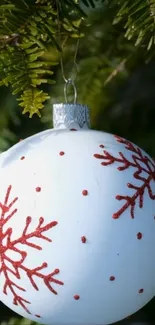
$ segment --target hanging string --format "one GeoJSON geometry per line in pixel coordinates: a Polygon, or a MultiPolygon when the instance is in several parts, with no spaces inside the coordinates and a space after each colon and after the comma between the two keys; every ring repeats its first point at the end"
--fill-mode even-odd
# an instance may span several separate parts
{"type": "Polygon", "coordinates": [[[73,64],[72,71],[74,67],[74,75],[71,76],[67,78],[65,75],[64,69],[63,56],[63,49],[67,41],[68,37],[67,35],[65,39],[62,43],[61,32],[60,20],[59,11],[59,2],[56,0],[57,11],[58,27],[59,38],[61,51],[60,61],[62,77],[65,83],[64,88],[64,94],[66,103],[68,103],[67,97],[68,87],[70,85],[72,86],[74,93],[74,103],[76,103],[77,99],[77,92],[75,84],[75,81],[77,77],[78,71],[78,66],[76,61],[79,47],[79,38],[78,38],[76,46],[75,53],[73,59],[73,64]]]}
{"type": "MultiPolygon", "coordinates": [[[[75,68],[75,73],[73,77],[71,78],[66,78],[64,71],[63,56],[64,55],[62,54],[60,59],[61,67],[62,76],[65,82],[66,82],[70,79],[72,79],[72,81],[75,81],[78,73],[78,65],[76,61],[77,57],[77,55],[79,47],[79,38],[77,41],[76,48],[73,60],[73,68],[75,68]]],[[[62,49],[63,50],[63,46],[62,49]]],[[[61,52],[63,53],[63,51],[61,52]]]]}

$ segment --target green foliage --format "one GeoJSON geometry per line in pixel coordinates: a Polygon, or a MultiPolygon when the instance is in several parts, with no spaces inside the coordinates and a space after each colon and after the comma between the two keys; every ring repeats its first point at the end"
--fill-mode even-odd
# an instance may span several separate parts
{"type": "Polygon", "coordinates": [[[117,1],[113,0],[112,3],[115,4],[118,11],[116,16],[115,17],[113,23],[117,23],[122,21],[125,28],[126,29],[125,36],[129,40],[133,39],[134,42],[136,46],[140,45],[148,49],[148,50],[155,45],[155,1],[153,0],[142,0],[144,1],[138,0],[133,1],[127,0],[123,0],[117,1]]]}
{"type": "Polygon", "coordinates": [[[22,319],[12,318],[10,320],[6,322],[4,321],[1,322],[0,325],[37,325],[38,323],[31,321],[27,319],[21,318],[22,319]]]}
{"type": "MultiPolygon", "coordinates": [[[[26,90],[24,92],[18,100],[22,102],[19,105],[22,107],[24,107],[23,113],[31,112],[30,113],[30,117],[32,117],[36,112],[40,117],[41,115],[39,110],[42,108],[43,108],[43,102],[48,99],[50,98],[47,93],[43,92],[44,91],[37,89],[32,89],[34,88],[26,90]]],[[[40,83],[40,80],[39,81],[40,83]]]]}
{"type": "MultiPolygon", "coordinates": [[[[111,0],[82,0],[81,2],[77,0],[52,0],[2,0],[0,6],[0,85],[11,86],[13,94],[17,96],[20,102],[20,106],[24,108],[23,113],[28,112],[32,117],[35,113],[41,116],[40,111],[44,106],[44,101],[49,98],[47,93],[44,93],[44,89],[43,84],[53,84],[55,80],[51,79],[58,63],[62,47],[60,40],[60,33],[62,43],[67,35],[70,39],[83,37],[85,32],[84,23],[87,17],[85,13],[81,8],[80,2],[84,6],[94,8],[101,5],[106,10],[108,17],[112,17],[111,24],[118,24],[124,27],[122,35],[126,37],[128,41],[132,41],[137,46],[142,48],[144,53],[146,48],[149,50],[154,49],[155,39],[154,33],[155,29],[155,0],[137,0],[133,2],[129,0],[111,0]],[[46,60],[47,54],[55,49],[58,51],[57,61],[52,59],[52,55],[46,60]],[[32,97],[36,99],[31,104],[32,97]]],[[[154,56],[154,51],[152,51],[150,57],[154,56]]]]}
{"type": "MultiPolygon", "coordinates": [[[[18,1],[16,0],[5,0],[1,1],[0,10],[0,85],[11,86],[13,90],[13,94],[18,96],[21,103],[20,106],[24,107],[23,113],[29,112],[31,117],[35,113],[40,115],[39,111],[44,106],[43,102],[48,98],[47,94],[40,90],[40,86],[45,83],[53,83],[53,80],[51,80],[52,70],[56,63],[51,60],[48,62],[44,59],[44,55],[49,51],[49,47],[54,47],[61,53],[61,44],[59,44],[58,24],[60,26],[62,37],[69,36],[74,38],[82,36],[80,29],[82,19],[85,15],[77,3],[77,1],[59,1],[57,6],[57,1],[41,0],[18,1]],[[32,105],[29,105],[34,94],[36,95],[32,105]]],[[[93,5],[93,1],[89,2],[93,5]]]]}

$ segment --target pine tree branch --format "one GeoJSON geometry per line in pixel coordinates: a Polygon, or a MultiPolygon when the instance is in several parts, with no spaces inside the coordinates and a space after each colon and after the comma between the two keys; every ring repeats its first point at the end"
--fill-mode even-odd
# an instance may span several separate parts
{"type": "Polygon", "coordinates": [[[126,31],[125,36],[128,40],[133,40],[136,46],[141,46],[149,50],[155,45],[155,0],[137,0],[133,1],[127,0],[126,1],[122,0],[118,1],[117,0],[109,1],[109,5],[112,5],[116,7],[116,16],[114,19],[114,24],[122,22],[124,26],[126,31]]]}
{"type": "MultiPolygon", "coordinates": [[[[60,43],[58,23],[60,27],[62,42],[68,35],[68,38],[78,38],[84,36],[84,23],[86,16],[79,3],[93,8],[97,5],[102,2],[104,8],[109,16],[109,21],[111,21],[111,14],[113,14],[113,23],[121,27],[121,31],[125,26],[125,37],[145,52],[148,50],[150,57],[155,54],[153,51],[155,43],[155,0],[135,0],[134,2],[129,0],[106,0],[51,0],[1,0],[0,9],[0,85],[11,86],[13,94],[17,95],[20,103],[20,106],[24,108],[23,113],[28,112],[32,117],[36,112],[40,117],[40,111],[44,105],[44,101],[49,98],[47,93],[43,91],[43,84],[55,83],[52,77],[55,71],[55,67],[56,62],[48,61],[44,58],[54,47],[60,54],[62,46],[60,43]],[[56,11],[59,7],[59,13],[56,11]],[[32,100],[34,100],[31,106],[32,100]]],[[[113,74],[108,77],[108,83],[117,71],[114,69],[113,74]]]]}
{"type": "MultiPolygon", "coordinates": [[[[48,83],[49,84],[55,82],[50,78],[53,73],[51,69],[57,62],[51,62],[47,63],[44,58],[45,54],[49,51],[49,47],[53,47],[57,49],[57,51],[61,52],[61,44],[59,44],[58,25],[58,17],[56,1],[44,0],[26,0],[22,1],[12,0],[13,1],[3,0],[0,6],[0,85],[11,86],[13,90],[14,95],[18,94],[18,99],[20,102],[20,106],[24,108],[23,113],[29,112],[30,116],[36,113],[40,116],[40,109],[44,107],[43,102],[49,98],[48,94],[43,92],[42,88],[42,84],[48,83]]],[[[59,19],[60,29],[63,37],[69,36],[70,37],[81,37],[82,34],[79,28],[81,25],[82,20],[85,15],[76,0],[72,1],[68,0],[65,1],[59,0],[59,19]]],[[[94,5],[94,1],[87,1],[88,4],[94,5]]]]}

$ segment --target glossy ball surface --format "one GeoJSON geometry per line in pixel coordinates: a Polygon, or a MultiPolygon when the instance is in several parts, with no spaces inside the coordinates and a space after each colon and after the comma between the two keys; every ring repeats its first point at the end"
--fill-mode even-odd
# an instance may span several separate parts
{"type": "Polygon", "coordinates": [[[109,324],[120,320],[136,312],[153,298],[155,290],[155,163],[144,151],[130,142],[119,137],[107,133],[89,130],[48,130],[20,142],[2,155],[1,161],[0,178],[1,182],[0,189],[0,256],[1,260],[0,269],[1,273],[0,286],[1,301],[16,312],[25,317],[44,324],[67,325],[99,325],[109,324]]]}

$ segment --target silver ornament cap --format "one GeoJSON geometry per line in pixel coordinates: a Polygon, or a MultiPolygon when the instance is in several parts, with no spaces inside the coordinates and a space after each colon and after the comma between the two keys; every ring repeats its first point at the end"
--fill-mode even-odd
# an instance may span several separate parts
{"type": "Polygon", "coordinates": [[[75,81],[70,78],[69,79],[65,79],[64,91],[64,95],[66,103],[62,103],[54,104],[53,107],[53,127],[56,129],[89,129],[90,127],[90,119],[89,110],[87,106],[86,105],[78,104],[77,101],[77,92],[76,87],[74,82],[75,81]],[[68,88],[70,85],[73,91],[74,99],[73,103],[68,103],[68,88]]]}
{"type": "Polygon", "coordinates": [[[56,129],[83,129],[89,129],[90,127],[90,119],[89,110],[87,106],[85,105],[74,103],[59,103],[53,105],[53,127],[56,129]]]}

